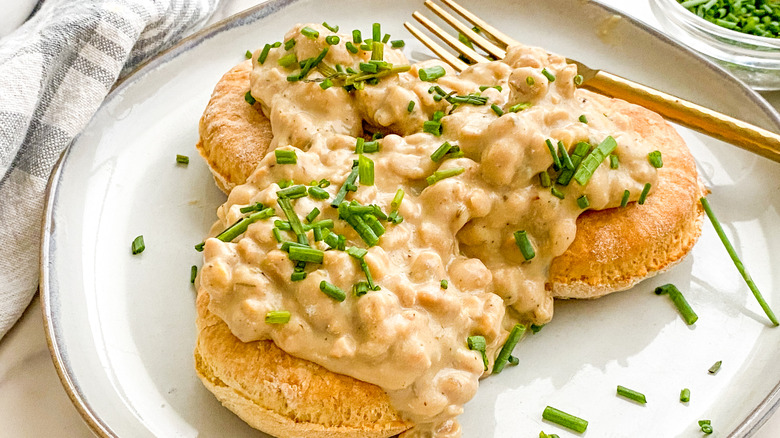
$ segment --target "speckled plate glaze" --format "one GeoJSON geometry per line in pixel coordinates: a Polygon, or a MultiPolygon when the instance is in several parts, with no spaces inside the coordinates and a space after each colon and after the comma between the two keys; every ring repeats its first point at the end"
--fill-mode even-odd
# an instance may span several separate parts
{"type": "MultiPolygon", "coordinates": [[[[53,359],[65,387],[81,414],[98,435],[109,437],[255,437],[259,434],[221,406],[194,375],[192,354],[195,336],[194,290],[189,282],[190,266],[201,262],[192,245],[200,241],[215,218],[215,209],[224,199],[195,150],[198,119],[219,76],[242,59],[245,51],[279,39],[290,26],[300,21],[326,22],[367,30],[373,21],[382,21],[385,30],[407,41],[406,52],[414,61],[431,56],[400,26],[423,2],[402,0],[392,2],[319,0],[279,1],[268,3],[202,31],[142,67],[112,92],[86,129],[68,150],[51,178],[43,236],[41,276],[44,314],[53,359]],[[139,256],[130,255],[130,241],[143,233],[147,250],[139,256]],[[188,167],[175,165],[176,153],[193,157],[188,167]]],[[[465,437],[536,436],[541,429],[565,437],[574,435],[540,419],[543,408],[548,404],[590,420],[589,437],[652,437],[699,436],[697,420],[710,418],[718,436],[749,436],[777,405],[780,377],[780,328],[771,328],[708,223],[702,237],[692,254],[676,268],[629,291],[597,300],[557,302],[554,322],[516,347],[521,364],[485,381],[461,418],[465,437]],[[653,287],[669,282],[679,285],[700,317],[695,326],[686,326],[667,298],[653,295],[653,287]],[[614,396],[618,383],[645,393],[649,401],[644,407],[614,396]],[[691,402],[683,405],[678,400],[681,388],[691,389],[691,402]],[[724,362],[718,375],[708,375],[707,370],[717,359],[724,362]]],[[[713,65],[644,26],[598,4],[579,0],[505,0],[473,2],[474,11],[522,42],[543,47],[698,102],[780,132],[779,117],[760,97],[713,65]]],[[[698,161],[703,179],[713,192],[709,199],[768,301],[780,312],[780,232],[780,165],[680,128],[698,161]]]]}

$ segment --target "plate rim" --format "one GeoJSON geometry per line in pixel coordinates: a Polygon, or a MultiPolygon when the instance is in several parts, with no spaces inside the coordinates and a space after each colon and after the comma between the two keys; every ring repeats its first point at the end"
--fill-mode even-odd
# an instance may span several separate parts
{"type": "MultiPolygon", "coordinates": [[[[52,302],[58,290],[52,283],[49,266],[53,258],[50,252],[55,228],[54,214],[62,170],[74,144],[81,138],[79,133],[65,148],[58,159],[46,184],[40,246],[40,273],[39,290],[46,343],[59,380],[75,408],[92,432],[103,438],[120,438],[102,419],[82,394],[80,387],[72,379],[72,371],[60,346],[60,330],[52,302]]],[[[305,0],[266,0],[259,4],[227,17],[197,31],[143,62],[115,83],[85,128],[89,126],[104,106],[128,87],[143,77],[145,73],[172,60],[213,36],[236,27],[259,20],[277,9],[305,0]]],[[[780,114],[759,93],[731,74],[722,67],[689,48],[675,41],[659,30],[628,14],[595,0],[591,4],[621,18],[665,44],[683,52],[724,79],[734,81],[746,97],[759,107],[774,125],[774,129],[780,129],[780,114]]],[[[769,393],[733,431],[728,434],[728,438],[748,437],[754,435],[780,406],[780,381],[769,393]]]]}

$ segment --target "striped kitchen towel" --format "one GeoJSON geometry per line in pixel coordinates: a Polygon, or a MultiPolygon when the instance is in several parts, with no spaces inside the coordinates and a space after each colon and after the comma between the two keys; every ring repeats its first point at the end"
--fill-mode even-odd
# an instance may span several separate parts
{"type": "Polygon", "coordinates": [[[37,289],[39,268],[39,244],[44,192],[48,176],[62,151],[89,121],[117,79],[147,59],[203,25],[214,10],[218,0],[45,0],[37,13],[20,28],[0,40],[0,339],[21,316],[37,289]]]}

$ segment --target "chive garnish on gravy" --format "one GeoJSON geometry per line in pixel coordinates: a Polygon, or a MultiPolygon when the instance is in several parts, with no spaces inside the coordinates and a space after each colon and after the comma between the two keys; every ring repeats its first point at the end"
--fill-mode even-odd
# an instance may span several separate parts
{"type": "Polygon", "coordinates": [[[291,186],[280,190],[275,193],[281,198],[297,199],[301,197],[306,196],[307,191],[306,186],[301,184],[291,186]]]}
{"type": "Polygon", "coordinates": [[[461,167],[452,168],[443,170],[439,170],[435,171],[433,175],[427,177],[426,180],[429,186],[432,185],[441,180],[459,175],[465,171],[465,169],[461,167]]]}
{"type": "Polygon", "coordinates": [[[585,185],[589,180],[597,168],[603,162],[607,155],[611,154],[617,146],[617,144],[613,137],[607,136],[601,143],[582,160],[575,173],[573,178],[581,185],[585,185]]]}
{"type": "Polygon", "coordinates": [[[374,185],[374,162],[369,158],[361,154],[358,160],[358,169],[359,181],[361,185],[369,186],[374,185]]]}
{"type": "Polygon", "coordinates": [[[131,251],[133,255],[135,255],[139,254],[145,250],[145,244],[144,240],[143,235],[138,235],[132,242],[131,247],[131,251]]]}
{"type": "Polygon", "coordinates": [[[553,186],[552,188],[551,186],[551,194],[556,197],[560,199],[564,199],[565,197],[564,193],[559,190],[558,188],[553,186]]]}
{"type": "Polygon", "coordinates": [[[483,363],[484,369],[487,372],[489,363],[486,353],[486,341],[484,337],[477,335],[467,337],[467,344],[469,349],[474,351],[478,351],[481,355],[483,363]]]}
{"type": "Polygon", "coordinates": [[[549,188],[551,185],[551,179],[549,173],[545,170],[539,173],[540,185],[544,188],[549,188]]]}
{"type": "Polygon", "coordinates": [[[625,387],[618,384],[617,389],[617,395],[627,398],[641,404],[647,404],[646,396],[643,394],[634,390],[625,387]]]}
{"type": "Polygon", "coordinates": [[[626,207],[628,203],[630,195],[630,191],[625,189],[622,197],[620,206],[622,207],[626,207]]]}
{"type": "Polygon", "coordinates": [[[257,202],[257,203],[249,205],[245,207],[240,208],[239,211],[244,214],[262,210],[266,208],[265,207],[263,203],[257,202]]]}
{"type": "Polygon", "coordinates": [[[323,22],[322,25],[322,26],[326,28],[332,32],[338,32],[339,28],[339,26],[338,25],[334,26],[330,26],[327,22],[323,22]]]}
{"type": "Polygon", "coordinates": [[[309,223],[310,223],[320,214],[320,210],[316,207],[314,207],[310,213],[305,217],[305,220],[309,223]]]}
{"type": "Polygon", "coordinates": [[[586,431],[588,425],[587,421],[583,419],[549,406],[547,406],[543,412],[542,418],[546,420],[580,433],[582,433],[586,431]]]}
{"type": "Polygon", "coordinates": [[[547,146],[553,161],[553,169],[557,171],[561,169],[561,162],[559,157],[557,153],[556,154],[556,149],[551,140],[546,138],[545,143],[547,146]]]}
{"type": "Polygon", "coordinates": [[[560,156],[560,162],[562,167],[573,171],[576,170],[569,155],[567,150],[562,141],[558,141],[557,144],[558,149],[558,153],[560,156]]]}
{"type": "Polygon", "coordinates": [[[391,47],[396,48],[400,48],[405,46],[405,42],[402,40],[392,40],[394,41],[390,41],[391,47]]]}
{"type": "Polygon", "coordinates": [[[618,156],[614,154],[610,154],[609,156],[610,160],[610,168],[613,169],[618,169],[619,167],[619,160],[618,156]]]}
{"type": "Polygon", "coordinates": [[[657,150],[653,151],[648,154],[648,159],[652,166],[656,168],[660,168],[663,167],[663,164],[661,152],[657,150]]]}
{"type": "Polygon", "coordinates": [[[352,42],[356,44],[360,44],[362,41],[361,31],[359,30],[353,30],[352,32],[353,40],[352,42]]]}
{"type": "Polygon", "coordinates": [[[411,100],[410,100],[407,106],[407,112],[411,113],[413,110],[415,106],[415,102],[411,100]]]}
{"type": "Polygon", "coordinates": [[[587,195],[581,195],[581,196],[577,198],[577,202],[578,206],[582,209],[587,209],[590,205],[587,195]]]}
{"type": "Polygon", "coordinates": [[[495,360],[492,372],[494,374],[500,373],[504,368],[515,347],[521,338],[525,331],[525,326],[520,324],[515,324],[515,325],[510,332],[505,342],[495,360]]]}
{"type": "Polygon", "coordinates": [[[280,66],[287,68],[288,68],[297,63],[298,63],[298,61],[295,53],[291,52],[281,57],[277,62],[280,66]]]}
{"type": "Polygon", "coordinates": [[[420,69],[418,72],[419,79],[423,81],[430,82],[434,81],[439,78],[443,77],[446,73],[445,69],[441,66],[436,65],[429,67],[420,69]]]}
{"type": "Polygon", "coordinates": [[[575,75],[573,79],[573,82],[575,86],[581,86],[584,80],[583,76],[578,74],[579,75],[575,75]]]}
{"type": "Polygon", "coordinates": [[[346,42],[345,45],[346,49],[351,53],[355,54],[358,53],[358,48],[351,42],[346,42]]]}
{"type": "Polygon", "coordinates": [[[268,311],[265,317],[265,322],[269,324],[284,324],[289,322],[291,315],[289,311],[277,310],[273,311],[268,311]]]}
{"type": "Polygon", "coordinates": [[[323,251],[314,248],[295,246],[289,246],[289,256],[290,260],[307,262],[316,263],[322,263],[324,254],[323,251]]]}
{"type": "Polygon", "coordinates": [[[250,105],[253,105],[257,102],[251,94],[251,90],[249,91],[247,91],[244,96],[245,101],[250,105]]]}
{"type": "Polygon", "coordinates": [[[315,199],[326,199],[330,197],[329,193],[325,190],[319,187],[315,186],[308,188],[308,195],[315,199]]]}
{"type": "Polygon", "coordinates": [[[644,186],[637,203],[641,205],[644,204],[651,188],[651,184],[647,182],[644,186]]]}
{"type": "Polygon", "coordinates": [[[326,43],[330,45],[336,45],[340,42],[340,38],[338,36],[334,35],[330,35],[325,38],[326,43]]]}
{"type": "Polygon", "coordinates": [[[296,235],[298,243],[305,244],[309,244],[308,239],[303,229],[303,226],[299,218],[292,207],[290,199],[285,197],[278,197],[277,202],[290,223],[290,228],[296,235]]]}
{"type": "MultiPolygon", "coordinates": [[[[258,63],[260,64],[264,64],[265,60],[266,60],[268,55],[271,48],[271,45],[267,44],[266,43],[262,50],[260,55],[258,57],[258,63]]],[[[296,41],[292,39],[293,43],[296,41]]]]}
{"type": "Polygon", "coordinates": [[[245,58],[247,59],[251,59],[252,57],[252,52],[249,50],[247,50],[245,54],[245,58]]]}
{"type": "Polygon", "coordinates": [[[525,230],[517,230],[514,234],[515,243],[520,250],[522,254],[526,261],[535,258],[535,251],[529,239],[525,230]]]}
{"type": "Polygon", "coordinates": [[[526,82],[528,86],[532,86],[535,85],[535,81],[533,77],[529,76],[527,77],[526,78],[526,82]]]}
{"type": "Polygon", "coordinates": [[[287,52],[288,51],[294,47],[296,43],[296,41],[294,38],[290,38],[289,40],[284,42],[284,48],[287,52]]]}
{"type": "Polygon", "coordinates": [[[344,183],[337,193],[336,196],[330,205],[335,208],[339,207],[345,198],[348,190],[350,186],[355,184],[358,176],[358,161],[353,161],[352,168],[344,183]]]}
{"type": "Polygon", "coordinates": [[[492,103],[491,108],[497,116],[501,117],[504,113],[502,109],[497,105],[492,103]]]}
{"type": "Polygon", "coordinates": [[[587,124],[588,122],[587,118],[585,114],[581,115],[580,115],[578,119],[580,122],[585,123],[587,124]]]}
{"type": "Polygon", "coordinates": [[[697,315],[693,310],[690,305],[677,287],[672,284],[665,284],[667,285],[660,286],[655,289],[655,293],[658,295],[668,294],[672,301],[677,308],[686,324],[691,325],[695,323],[698,319],[697,315]]]}
{"type": "Polygon", "coordinates": [[[555,77],[554,75],[545,68],[543,68],[541,73],[547,78],[549,82],[554,82],[556,78],[555,77]]]}
{"type": "Polygon", "coordinates": [[[448,280],[444,279],[443,278],[440,282],[440,288],[443,289],[448,289],[448,280]]]}
{"type": "Polygon", "coordinates": [[[346,298],[346,293],[342,290],[333,284],[323,280],[319,285],[320,290],[330,297],[340,302],[344,301],[346,298]]]}
{"type": "Polygon", "coordinates": [[[294,150],[283,150],[277,149],[274,151],[277,164],[297,164],[297,156],[294,150]]]}
{"type": "Polygon", "coordinates": [[[319,37],[319,33],[318,31],[307,26],[301,29],[301,34],[305,36],[310,39],[315,39],[319,37]]]}
{"type": "Polygon", "coordinates": [[[405,191],[401,188],[399,188],[394,196],[394,197],[391,203],[391,208],[395,210],[396,209],[398,209],[404,197],[405,191]]]}

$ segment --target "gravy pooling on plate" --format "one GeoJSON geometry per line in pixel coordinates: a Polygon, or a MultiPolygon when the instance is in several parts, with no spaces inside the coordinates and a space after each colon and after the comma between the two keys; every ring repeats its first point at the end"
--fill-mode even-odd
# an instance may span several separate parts
{"type": "MultiPolygon", "coordinates": [[[[261,51],[254,53],[251,93],[270,120],[274,137],[268,152],[246,184],[235,187],[219,210],[215,234],[246,216],[240,209],[259,202],[274,209],[272,217],[252,223],[243,235],[229,243],[214,238],[206,239],[200,285],[211,297],[209,309],[225,321],[241,342],[269,339],[286,352],[383,388],[400,414],[416,423],[409,436],[455,437],[461,434],[456,418],[476,392],[479,378],[489,373],[510,329],[517,324],[546,324],[553,315],[553,299],[545,284],[551,260],[565,251],[575,236],[577,216],[587,208],[602,209],[620,206],[626,189],[635,202],[646,185],[654,186],[657,175],[647,156],[655,148],[630,130],[627,118],[613,113],[575,85],[576,67],[541,49],[522,46],[509,47],[505,60],[474,65],[457,75],[437,61],[424,62],[346,91],[335,76],[331,87],[323,86],[324,73],[339,66],[360,71],[360,63],[371,64],[372,50],[349,51],[344,42],[353,38],[309,23],[318,36],[305,36],[300,25],[288,32],[284,41],[296,41],[267,51],[263,64],[258,62],[261,51]],[[329,181],[327,200],[308,195],[288,200],[302,224],[315,207],[321,212],[311,222],[333,225],[322,232],[346,237],[342,247],[366,250],[363,260],[315,239],[314,230],[304,231],[310,247],[322,251],[322,262],[305,262],[305,278],[291,281],[296,265],[274,236],[274,228],[287,228],[288,216],[278,204],[280,184],[310,185],[324,179],[329,181]],[[376,151],[361,154],[373,162],[374,182],[358,179],[345,199],[363,206],[377,205],[385,215],[397,209],[391,203],[401,188],[404,194],[395,223],[378,218],[384,232],[372,246],[357,231],[346,204],[337,209],[330,205],[353,170],[356,146],[367,132],[384,132],[376,151]],[[584,185],[572,180],[567,186],[552,184],[558,194],[541,184],[539,176],[554,164],[548,144],[562,143],[570,155],[582,141],[592,148],[611,137],[615,140],[619,166],[614,170],[606,158],[584,185]],[[302,80],[287,80],[306,67],[298,61],[316,58],[327,48],[319,70],[315,68],[302,80]],[[525,231],[535,253],[528,261],[516,243],[516,231],[525,231]],[[440,65],[447,73],[434,81],[421,81],[419,71],[440,65]],[[469,336],[484,336],[486,364],[480,351],[468,348],[469,336]],[[272,311],[289,311],[287,323],[268,323],[265,316],[272,311]],[[320,290],[323,280],[347,294],[342,301],[320,290]],[[278,164],[275,150],[295,152],[295,164],[278,164]],[[367,271],[377,287],[357,296],[352,290],[367,279],[367,271]],[[446,142],[458,147],[436,162],[430,156],[446,142]],[[325,37],[339,35],[341,43],[330,45],[325,37]],[[453,95],[467,102],[453,105],[453,95]]],[[[385,45],[382,60],[396,67],[408,64],[402,52],[385,45]]],[[[295,232],[278,231],[283,241],[300,242],[295,232]]]]}

